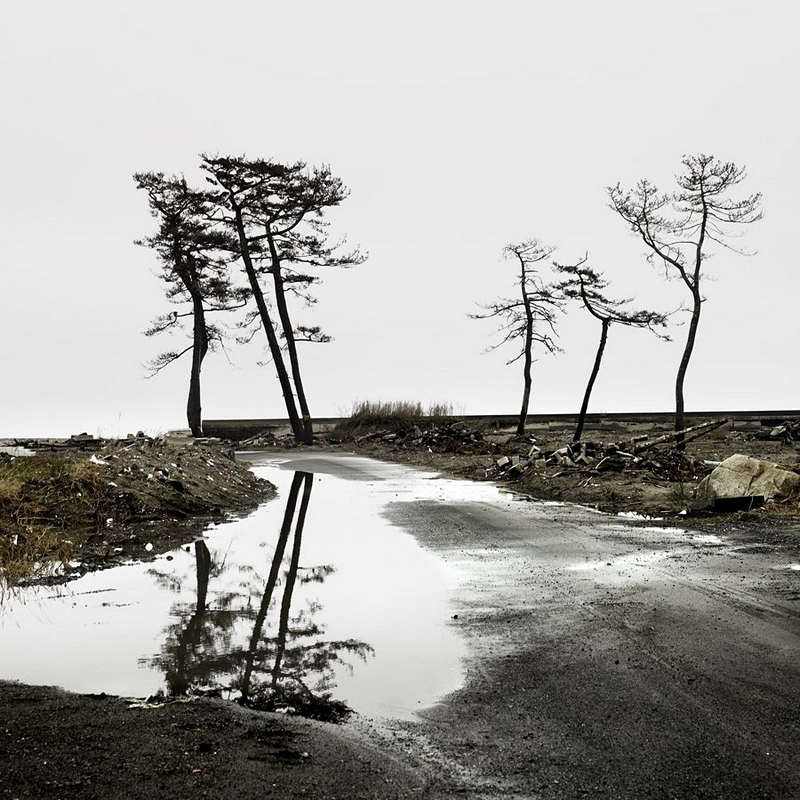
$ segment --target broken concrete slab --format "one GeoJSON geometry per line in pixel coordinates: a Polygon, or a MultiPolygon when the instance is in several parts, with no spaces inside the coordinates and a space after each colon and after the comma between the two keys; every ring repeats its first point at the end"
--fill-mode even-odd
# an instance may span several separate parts
{"type": "MultiPolygon", "coordinates": [[[[692,507],[698,509],[717,508],[717,501],[721,499],[744,498],[752,501],[754,506],[757,497],[763,497],[765,501],[783,501],[800,497],[800,475],[775,463],[761,460],[740,454],[735,454],[722,462],[705,478],[701,481],[694,493],[692,507]]],[[[723,507],[731,504],[721,503],[723,507]]]]}

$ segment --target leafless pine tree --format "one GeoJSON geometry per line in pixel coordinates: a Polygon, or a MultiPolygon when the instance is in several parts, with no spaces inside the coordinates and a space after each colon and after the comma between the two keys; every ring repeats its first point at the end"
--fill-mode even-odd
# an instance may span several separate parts
{"type": "Polygon", "coordinates": [[[555,249],[533,239],[517,244],[508,244],[503,251],[505,258],[516,262],[518,294],[513,298],[501,298],[487,305],[479,304],[483,312],[469,316],[475,319],[495,319],[499,321],[499,330],[502,336],[502,340],[488,349],[493,350],[511,342],[518,344],[519,352],[506,363],[511,364],[522,359],[524,384],[522,402],[516,431],[519,436],[524,435],[532,387],[533,350],[536,345],[553,354],[561,349],[556,344],[556,318],[563,305],[563,300],[552,284],[546,284],[539,273],[540,265],[548,260],[555,249]]]}
{"type": "MultiPolygon", "coordinates": [[[[676,176],[677,191],[662,194],[650,181],[641,180],[633,190],[623,190],[619,184],[607,189],[612,208],[644,243],[648,250],[647,259],[663,266],[667,277],[675,275],[685,284],[692,298],[691,315],[686,341],[676,377],[675,392],[675,430],[684,430],[684,385],[686,373],[695,344],[704,296],[700,288],[704,263],[714,245],[742,254],[743,250],[733,247],[732,240],[736,235],[735,228],[761,219],[761,193],[752,194],[741,199],[732,199],[729,195],[746,177],[745,169],[730,162],[723,162],[711,155],[701,154],[682,158],[683,172],[676,176]]],[[[678,438],[676,446],[683,450],[685,442],[678,438]]]]}
{"type": "Polygon", "coordinates": [[[600,368],[607,341],[610,326],[615,323],[626,327],[647,328],[662,340],[669,340],[668,336],[655,329],[666,327],[668,315],[652,311],[624,309],[633,299],[610,299],[603,293],[609,282],[598,272],[587,266],[588,254],[575,265],[555,265],[556,271],[566,276],[565,280],[556,287],[566,298],[580,301],[587,312],[600,322],[600,338],[591,373],[586,387],[573,438],[573,442],[580,442],[582,435],[592,390],[600,368]]]}

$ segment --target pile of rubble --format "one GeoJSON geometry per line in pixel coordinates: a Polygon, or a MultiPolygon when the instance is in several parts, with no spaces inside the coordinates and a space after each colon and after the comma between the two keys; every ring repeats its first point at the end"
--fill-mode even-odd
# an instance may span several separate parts
{"type": "Polygon", "coordinates": [[[461,420],[442,424],[431,424],[423,428],[415,424],[406,430],[395,431],[381,430],[359,437],[354,441],[361,442],[372,440],[383,442],[394,442],[401,446],[425,447],[432,452],[448,453],[453,452],[462,452],[466,449],[482,452],[493,452],[497,447],[486,441],[481,432],[472,429],[461,420]]]}
{"type": "MultiPolygon", "coordinates": [[[[68,438],[21,438],[5,439],[0,442],[0,450],[20,449],[26,451],[65,451],[96,450],[106,444],[108,440],[90,435],[86,432],[73,435],[68,438]]],[[[136,436],[146,438],[144,434],[140,432],[136,436]]],[[[129,434],[129,439],[134,439],[133,435],[129,434]]],[[[20,453],[25,456],[31,453],[20,453]]]]}
{"type": "Polygon", "coordinates": [[[237,442],[235,447],[239,450],[245,450],[248,448],[255,448],[281,446],[290,447],[295,444],[294,436],[290,434],[283,437],[278,437],[270,430],[265,430],[246,439],[237,442]]]}
{"type": "Polygon", "coordinates": [[[211,521],[224,520],[226,512],[246,513],[275,495],[275,486],[252,473],[247,464],[233,460],[233,451],[221,444],[189,442],[183,445],[171,444],[162,439],[141,436],[119,441],[93,442],[88,454],[83,442],[73,448],[41,446],[22,457],[0,455],[1,460],[24,462],[24,478],[0,510],[0,539],[12,542],[15,571],[14,582],[24,579],[50,583],[64,582],[88,570],[115,565],[130,559],[150,558],[200,535],[211,521]],[[63,566],[53,573],[53,564],[61,561],[63,566]],[[46,574],[31,578],[31,570],[46,574]]]}
{"type": "Polygon", "coordinates": [[[679,439],[686,441],[704,435],[728,422],[723,419],[674,432],[652,439],[645,435],[635,437],[627,441],[604,444],[592,442],[574,442],[549,452],[542,452],[535,442],[525,455],[503,455],[487,472],[487,477],[516,477],[531,469],[561,468],[554,477],[571,470],[584,470],[592,474],[604,472],[619,472],[629,468],[644,469],[664,479],[674,481],[691,480],[710,471],[710,465],[696,459],[672,447],[656,452],[657,445],[672,445],[679,439]]]}
{"type": "Polygon", "coordinates": [[[160,438],[143,437],[130,440],[108,441],[87,456],[76,452],[67,456],[74,466],[62,474],[53,469],[54,477],[32,480],[24,484],[20,493],[20,507],[29,509],[29,516],[35,516],[37,523],[70,530],[102,530],[129,526],[144,522],[167,520],[173,521],[221,515],[224,511],[252,509],[275,493],[272,485],[254,475],[247,465],[233,461],[233,451],[222,447],[194,443],[190,446],[172,446],[160,438]]]}
{"type": "Polygon", "coordinates": [[[759,434],[757,438],[771,440],[777,440],[781,441],[785,444],[789,444],[796,440],[800,440],[800,421],[787,421],[779,425],[773,427],[769,430],[759,434]]]}

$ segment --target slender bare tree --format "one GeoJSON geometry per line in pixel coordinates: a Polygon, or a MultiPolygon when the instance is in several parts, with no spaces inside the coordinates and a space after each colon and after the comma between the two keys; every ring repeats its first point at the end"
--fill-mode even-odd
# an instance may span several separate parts
{"type": "Polygon", "coordinates": [[[579,301],[588,312],[600,322],[600,339],[578,417],[573,442],[580,442],[582,435],[592,390],[600,368],[607,341],[610,326],[615,323],[623,326],[648,329],[661,339],[669,341],[669,337],[655,329],[666,327],[668,315],[648,310],[628,310],[624,309],[633,299],[610,299],[603,293],[609,282],[598,272],[587,266],[588,255],[574,265],[565,265],[555,264],[556,271],[566,276],[565,280],[556,287],[567,298],[579,301]]]}
{"type": "Polygon", "coordinates": [[[519,342],[519,353],[507,362],[509,365],[523,359],[523,394],[516,432],[519,436],[524,435],[531,394],[532,380],[533,349],[536,344],[552,354],[560,350],[556,343],[556,317],[563,304],[563,299],[552,284],[545,284],[539,273],[539,265],[549,259],[555,249],[533,239],[517,244],[508,244],[503,251],[504,257],[516,261],[518,294],[514,299],[503,298],[486,305],[478,304],[483,313],[469,315],[475,319],[496,319],[500,321],[501,341],[488,349],[493,350],[509,342],[519,342]]]}
{"type": "MultiPolygon", "coordinates": [[[[731,199],[729,195],[746,177],[745,169],[730,162],[723,162],[711,155],[701,154],[682,158],[683,172],[676,176],[677,191],[661,194],[650,181],[641,180],[633,190],[624,191],[619,184],[607,189],[611,207],[629,226],[632,232],[640,238],[648,249],[647,260],[663,265],[666,277],[676,276],[685,284],[691,295],[691,315],[686,341],[676,376],[675,391],[675,430],[684,430],[684,382],[696,339],[704,296],[700,290],[704,263],[714,245],[742,254],[746,253],[732,245],[736,227],[761,219],[761,193],[752,194],[741,199],[731,199]]],[[[685,443],[680,436],[675,445],[684,450],[685,443]]]]}

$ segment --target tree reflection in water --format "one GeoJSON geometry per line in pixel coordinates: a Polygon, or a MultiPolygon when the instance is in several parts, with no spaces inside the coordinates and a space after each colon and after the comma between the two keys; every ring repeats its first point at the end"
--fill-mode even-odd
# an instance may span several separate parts
{"type": "MultiPolygon", "coordinates": [[[[238,588],[216,595],[212,608],[208,608],[209,585],[221,577],[226,567],[224,560],[215,562],[204,541],[194,543],[197,587],[197,602],[175,606],[172,613],[179,620],[166,628],[166,638],[159,655],[142,662],[156,666],[165,673],[168,695],[175,696],[213,691],[229,691],[238,702],[258,709],[289,712],[331,721],[343,718],[350,710],[345,703],[333,698],[335,664],[346,664],[343,655],[365,659],[374,652],[368,644],[354,640],[324,641],[324,629],[313,619],[320,606],[313,602],[293,613],[292,603],[297,584],[322,583],[335,569],[331,566],[300,567],[303,531],[315,476],[311,473],[295,471],[268,576],[261,591],[257,589],[257,570],[244,568],[245,579],[238,588]]],[[[161,583],[171,584],[171,576],[159,575],[161,583]]]]}

